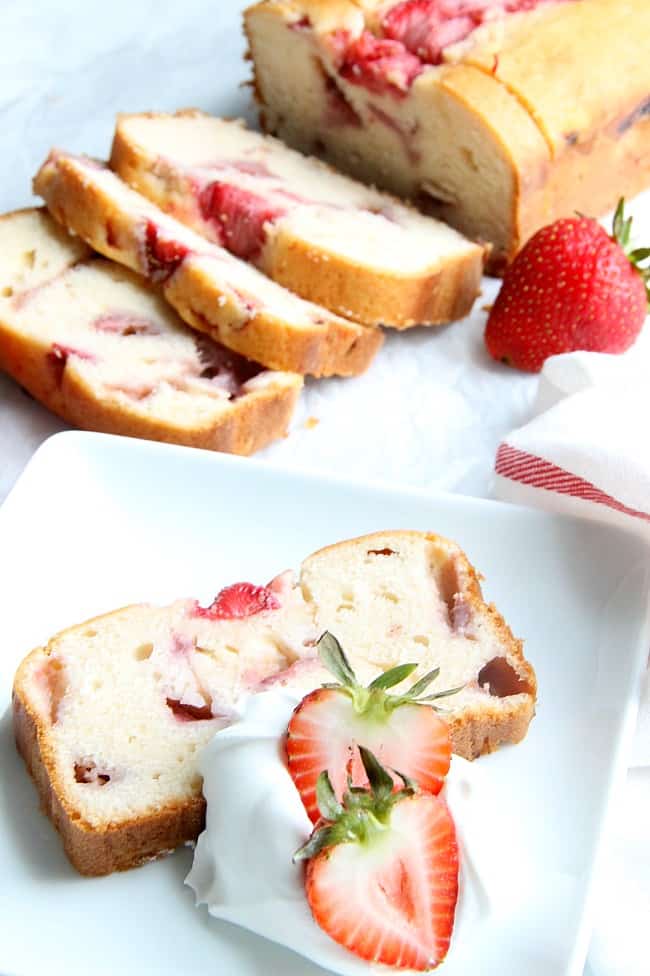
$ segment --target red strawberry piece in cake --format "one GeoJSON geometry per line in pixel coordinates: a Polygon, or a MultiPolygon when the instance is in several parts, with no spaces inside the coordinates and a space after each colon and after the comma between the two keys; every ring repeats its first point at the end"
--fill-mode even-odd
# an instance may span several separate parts
{"type": "Polygon", "coordinates": [[[312,29],[312,24],[311,20],[309,16],[305,15],[294,21],[289,24],[289,29],[296,31],[304,31],[312,29]]]}
{"type": "Polygon", "coordinates": [[[205,608],[197,606],[194,611],[194,615],[214,620],[222,620],[241,619],[266,611],[278,610],[281,605],[279,600],[270,588],[243,582],[231,585],[221,590],[211,605],[205,608]]]}
{"type": "Polygon", "coordinates": [[[91,323],[93,328],[98,332],[126,337],[133,336],[159,336],[161,332],[160,328],[152,321],[127,312],[115,311],[100,315],[91,323]]]}
{"type": "Polygon", "coordinates": [[[246,260],[253,260],[259,256],[266,240],[266,226],[284,215],[285,209],[276,205],[263,196],[233,185],[217,181],[205,186],[199,196],[199,206],[204,219],[213,221],[219,226],[222,245],[235,255],[246,260]]]}
{"type": "Polygon", "coordinates": [[[428,64],[436,64],[440,62],[443,49],[447,46],[465,38],[479,23],[470,10],[470,4],[461,2],[449,3],[439,0],[407,0],[390,9],[382,21],[383,34],[388,38],[402,43],[406,49],[428,64]]]}
{"type": "Polygon", "coordinates": [[[160,283],[167,281],[180,265],[188,253],[188,247],[170,238],[165,238],[161,230],[153,221],[149,220],[146,225],[144,245],[144,251],[145,273],[153,282],[160,283]]]}
{"type": "Polygon", "coordinates": [[[236,160],[228,162],[224,168],[232,169],[239,173],[264,178],[273,178],[274,175],[266,163],[260,160],[251,159],[249,160],[236,160]]]}
{"type": "Polygon", "coordinates": [[[200,377],[214,381],[218,385],[223,387],[233,399],[243,393],[243,385],[262,371],[262,367],[258,364],[239,355],[216,343],[207,334],[197,334],[194,339],[201,367],[200,377]]]}
{"type": "Polygon", "coordinates": [[[182,722],[189,722],[211,720],[215,718],[210,705],[197,706],[184,703],[179,700],[167,697],[166,703],[174,715],[176,719],[182,722]]]}
{"type": "Polygon", "coordinates": [[[112,777],[108,771],[97,766],[96,762],[91,759],[83,759],[76,762],[73,769],[76,783],[91,784],[98,786],[104,786],[111,781],[112,777]]]}
{"type": "Polygon", "coordinates": [[[484,23],[508,14],[529,11],[544,3],[553,2],[562,2],[562,0],[405,0],[388,10],[381,22],[382,33],[387,38],[400,43],[423,62],[434,65],[441,63],[444,49],[466,39],[471,32],[484,23]]]}
{"type": "Polygon", "coordinates": [[[327,101],[325,116],[325,122],[327,126],[348,126],[359,127],[363,124],[361,118],[339,87],[335,79],[324,72],[323,79],[327,101]]]}
{"type": "MultiPolygon", "coordinates": [[[[345,47],[338,70],[341,76],[350,83],[361,86],[378,95],[391,94],[397,97],[404,97],[408,92],[413,82],[423,69],[420,59],[411,53],[398,41],[378,38],[368,31],[364,31],[358,38],[348,43],[345,47]]],[[[334,43],[340,45],[340,39],[334,43]]]]}

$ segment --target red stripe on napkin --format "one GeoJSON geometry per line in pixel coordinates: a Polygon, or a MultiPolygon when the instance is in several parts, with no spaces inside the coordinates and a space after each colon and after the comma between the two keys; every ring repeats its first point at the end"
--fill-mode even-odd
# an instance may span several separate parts
{"type": "Polygon", "coordinates": [[[650,513],[633,509],[598,488],[592,483],[573,474],[541,458],[503,443],[498,448],[495,466],[496,473],[502,477],[527,485],[561,494],[568,495],[598,504],[604,505],[618,512],[650,522],[650,513]]]}

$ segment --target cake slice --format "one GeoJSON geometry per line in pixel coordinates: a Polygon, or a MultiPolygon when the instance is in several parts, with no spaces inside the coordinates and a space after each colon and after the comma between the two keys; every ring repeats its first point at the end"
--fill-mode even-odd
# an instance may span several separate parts
{"type": "Polygon", "coordinates": [[[163,609],[136,605],[63,632],[25,658],[15,677],[13,701],[17,745],[34,777],[47,812],[62,835],[67,855],[82,874],[101,874],[134,866],[199,835],[205,809],[197,763],[200,751],[217,730],[235,719],[241,696],[283,687],[301,695],[332,679],[314,652],[317,638],[327,628],[339,638],[360,681],[366,683],[397,663],[418,662],[418,676],[440,667],[435,691],[463,686],[457,694],[444,700],[454,751],[468,760],[524,737],[535,709],[536,675],[499,612],[483,600],[476,573],[457,545],[431,533],[381,532],[325,548],[304,560],[298,585],[287,572],[264,588],[241,583],[222,591],[211,606],[203,609],[194,601],[182,601],[163,609]]]}
{"type": "Polygon", "coordinates": [[[190,109],[171,115],[155,114],[123,115],[118,118],[110,165],[127,183],[188,226],[260,268],[271,278],[309,300],[364,324],[404,328],[415,325],[444,323],[467,315],[478,292],[482,271],[483,249],[449,228],[394,199],[338,173],[320,161],[289,149],[277,140],[247,129],[243,121],[218,119],[190,109]]]}
{"type": "Polygon", "coordinates": [[[268,676],[312,652],[316,634],[312,608],[306,605],[288,573],[262,588],[244,584],[223,590],[211,607],[201,608],[194,600],[183,600],[165,608],[133,605],[64,631],[33,652],[21,664],[14,681],[13,702],[16,743],[37,785],[44,809],[60,833],[68,859],[81,874],[98,875],[128,869],[196,838],[203,827],[205,807],[197,765],[201,750],[218,729],[234,720],[239,696],[268,676]]]}
{"type": "MultiPolygon", "coordinates": [[[[302,565],[301,582],[305,598],[315,606],[318,631],[329,630],[339,639],[361,682],[367,684],[380,673],[402,663],[419,662],[419,669],[407,683],[435,668],[441,669],[433,691],[462,687],[461,691],[444,701],[454,752],[470,760],[509,742],[517,742],[524,738],[535,709],[536,685],[534,670],[524,657],[521,645],[495,607],[484,602],[477,574],[458,544],[433,534],[417,532],[382,532],[330,546],[308,557],[302,565]]],[[[297,687],[306,684],[298,672],[295,679],[297,687]]]]}
{"type": "Polygon", "coordinates": [[[351,0],[262,0],[245,11],[245,22],[263,128],[303,152],[320,154],[356,177],[405,196],[470,237],[491,243],[490,268],[499,271],[538,228],[577,211],[597,216],[650,184],[650,59],[648,55],[650,4],[643,0],[351,0]]]}
{"type": "Polygon", "coordinates": [[[246,455],[285,435],[302,383],[300,375],[269,371],[186,327],[155,289],[124,268],[98,257],[78,238],[69,237],[44,210],[25,210],[0,217],[0,366],[40,402],[68,422],[84,429],[152,439],[246,455]]]}
{"type": "Polygon", "coordinates": [[[52,151],[34,180],[34,191],[42,196],[54,218],[98,251],[160,285],[163,294],[188,324],[212,337],[226,347],[269,368],[319,376],[336,375],[356,375],[366,369],[382,342],[381,331],[350,322],[298,297],[264,276],[260,271],[185,227],[127,186],[107,166],[92,159],[52,151]]]}

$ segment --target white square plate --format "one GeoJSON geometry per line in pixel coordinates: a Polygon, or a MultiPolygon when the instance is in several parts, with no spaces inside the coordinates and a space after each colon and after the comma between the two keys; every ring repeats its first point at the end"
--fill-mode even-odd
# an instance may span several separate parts
{"type": "Polygon", "coordinates": [[[38,809],[36,793],[13,746],[9,708],[12,674],[23,655],[58,629],[121,605],[144,600],[163,603],[182,595],[208,601],[222,585],[242,578],[262,583],[325,544],[375,530],[393,528],[432,530],[457,540],[486,578],[485,589],[525,644],[540,680],[538,714],[524,743],[481,759],[512,815],[525,826],[536,879],[534,899],[524,900],[515,915],[492,926],[440,970],[447,976],[471,972],[485,976],[575,976],[582,971],[589,932],[588,892],[609,797],[621,772],[624,752],[635,717],[640,677],[648,641],[648,549],[633,537],[589,523],[465,497],[400,491],[284,471],[247,460],[93,434],[65,433],[50,439],[38,452],[0,512],[0,851],[0,972],[5,976],[58,976],[205,972],[242,976],[316,976],[323,971],[289,952],[195,910],[192,892],[182,884],[192,858],[188,848],[140,869],[102,879],[81,879],[67,863],[55,832],[38,809]]]}

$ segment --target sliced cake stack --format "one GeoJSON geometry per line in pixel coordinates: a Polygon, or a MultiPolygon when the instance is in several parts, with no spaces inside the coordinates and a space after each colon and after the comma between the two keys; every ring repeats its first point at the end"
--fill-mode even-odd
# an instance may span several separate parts
{"type": "Polygon", "coordinates": [[[83,428],[248,455],[286,431],[303,381],[297,374],[269,371],[188,328],[154,289],[147,287],[131,272],[96,255],[78,238],[69,237],[43,210],[25,210],[0,218],[0,366],[56,414],[83,428]]]}
{"type": "Polygon", "coordinates": [[[247,130],[241,122],[216,119],[192,110],[170,115],[136,115],[119,117],[109,166],[88,157],[53,150],[35,178],[34,189],[45,201],[51,216],[35,210],[11,214],[2,219],[0,259],[0,365],[49,408],[77,426],[247,454],[285,434],[304,376],[356,376],[368,367],[382,342],[379,324],[399,328],[450,321],[467,314],[478,291],[484,250],[449,228],[282,145],[278,141],[247,130]],[[71,240],[56,227],[57,222],[75,236],[71,240]]]}

